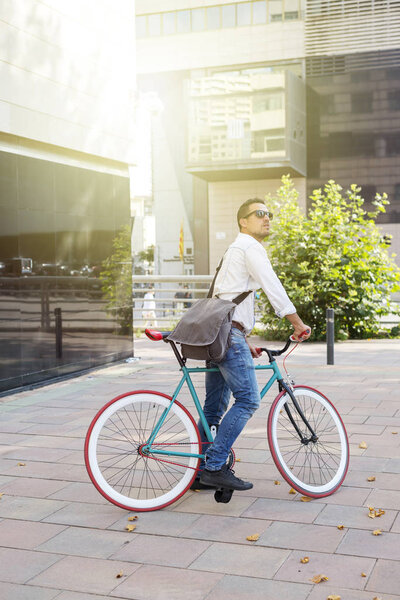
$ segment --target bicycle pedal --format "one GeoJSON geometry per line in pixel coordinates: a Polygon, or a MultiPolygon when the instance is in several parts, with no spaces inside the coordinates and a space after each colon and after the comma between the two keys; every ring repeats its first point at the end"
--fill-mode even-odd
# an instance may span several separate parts
{"type": "Polygon", "coordinates": [[[214,495],[216,502],[221,503],[229,503],[232,497],[234,489],[220,488],[218,489],[217,489],[214,495]]]}

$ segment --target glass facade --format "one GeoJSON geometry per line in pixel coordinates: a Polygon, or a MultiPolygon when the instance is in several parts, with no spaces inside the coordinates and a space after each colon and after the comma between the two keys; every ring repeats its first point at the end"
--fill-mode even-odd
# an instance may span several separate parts
{"type": "Polygon", "coordinates": [[[39,381],[97,365],[132,354],[132,339],[128,329],[121,319],[122,310],[132,310],[125,306],[127,296],[117,290],[121,285],[123,271],[131,273],[131,264],[113,264],[113,244],[118,235],[130,225],[129,178],[52,162],[6,152],[0,153],[0,391],[39,381]],[[61,309],[62,335],[56,335],[55,309],[61,309]],[[113,278],[105,278],[105,259],[109,260],[108,269],[116,274],[113,278]],[[56,339],[63,344],[56,346],[56,339]]]}
{"type": "MultiPolygon", "coordinates": [[[[307,103],[308,127],[307,139],[308,157],[308,193],[332,178],[345,188],[355,183],[363,188],[361,194],[367,202],[367,207],[371,207],[376,193],[387,192],[390,202],[385,212],[378,217],[378,223],[400,223],[400,200],[399,196],[400,182],[400,68],[380,66],[355,70],[345,69],[351,57],[345,56],[340,71],[334,72],[328,68],[318,76],[308,76],[307,81],[309,90],[307,103]]],[[[380,60],[384,62],[383,52],[380,60]]],[[[358,60],[362,61],[361,53],[358,60]]]]}

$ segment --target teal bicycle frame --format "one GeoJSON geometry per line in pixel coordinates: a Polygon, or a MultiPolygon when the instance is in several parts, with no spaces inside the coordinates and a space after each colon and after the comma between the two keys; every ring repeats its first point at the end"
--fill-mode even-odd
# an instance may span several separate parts
{"type": "MultiPolygon", "coordinates": [[[[194,457],[203,459],[204,455],[200,454],[162,450],[151,446],[152,445],[170,410],[185,382],[186,383],[194,402],[208,441],[212,444],[213,438],[210,428],[207,422],[200,402],[190,375],[196,373],[218,372],[218,368],[203,368],[199,367],[189,368],[184,365],[180,368],[183,373],[182,377],[173,395],[169,407],[164,410],[153,431],[147,443],[141,449],[142,453],[147,454],[180,457],[194,457]]],[[[274,360],[271,364],[254,366],[256,371],[267,370],[273,371],[270,378],[260,392],[262,399],[276,381],[282,381],[282,376],[277,364],[274,360]]]]}

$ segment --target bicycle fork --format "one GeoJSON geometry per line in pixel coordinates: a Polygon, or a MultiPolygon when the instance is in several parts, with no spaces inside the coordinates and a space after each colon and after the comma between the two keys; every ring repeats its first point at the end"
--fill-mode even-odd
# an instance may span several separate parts
{"type": "Polygon", "coordinates": [[[297,412],[305,425],[309,431],[311,435],[309,438],[303,435],[296,422],[293,416],[289,406],[287,402],[285,402],[284,407],[286,413],[289,419],[297,433],[302,444],[307,445],[311,442],[315,443],[318,441],[318,437],[312,428],[298,403],[292,390],[290,386],[282,379],[278,380],[280,389],[284,389],[289,395],[297,412]]]}

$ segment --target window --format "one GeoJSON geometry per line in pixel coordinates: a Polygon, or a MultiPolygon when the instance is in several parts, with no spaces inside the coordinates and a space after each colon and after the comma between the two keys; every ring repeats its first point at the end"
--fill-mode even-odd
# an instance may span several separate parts
{"type": "Polygon", "coordinates": [[[335,114],[335,108],[334,95],[331,94],[321,95],[321,110],[322,114],[331,115],[331,114],[335,114]]]}
{"type": "Polygon", "coordinates": [[[267,130],[257,131],[253,133],[253,151],[257,153],[275,152],[285,150],[285,146],[284,129],[275,129],[271,130],[267,130]]]}
{"type": "Polygon", "coordinates": [[[267,111],[280,110],[284,107],[284,97],[282,93],[279,92],[266,95],[259,95],[254,97],[253,102],[253,113],[259,113],[267,111]]]}
{"type": "Polygon", "coordinates": [[[297,20],[299,17],[299,4],[298,0],[285,0],[285,10],[284,17],[285,15],[285,20],[297,20]]]}
{"type": "Polygon", "coordinates": [[[237,24],[240,26],[250,25],[251,23],[251,2],[246,2],[237,5],[237,24]]]}
{"type": "Polygon", "coordinates": [[[176,13],[174,12],[168,12],[163,14],[163,32],[165,35],[169,35],[177,33],[176,32],[176,13]]]}
{"type": "Polygon", "coordinates": [[[265,0],[261,1],[258,0],[253,2],[253,24],[259,24],[266,23],[267,19],[266,2],[265,0]]]}
{"type": "Polygon", "coordinates": [[[177,11],[177,32],[180,33],[185,33],[190,32],[190,11],[188,10],[180,10],[182,11],[177,11]]]}
{"type": "Polygon", "coordinates": [[[351,95],[351,100],[352,112],[357,114],[362,113],[369,113],[373,111],[373,97],[372,93],[357,93],[351,95]]]}
{"type": "Polygon", "coordinates": [[[192,31],[203,31],[205,28],[205,9],[203,8],[192,9],[192,31]]]}
{"type": "Polygon", "coordinates": [[[146,37],[147,31],[147,23],[146,16],[140,16],[136,17],[136,36],[138,39],[146,37]]]}
{"type": "Polygon", "coordinates": [[[396,203],[400,204],[400,185],[398,182],[394,187],[394,194],[392,200],[393,201],[396,203]]]}
{"type": "Polygon", "coordinates": [[[222,6],[222,27],[226,28],[235,27],[236,23],[236,13],[235,8],[236,8],[234,4],[232,4],[228,5],[222,6]]]}
{"type": "Polygon", "coordinates": [[[269,0],[268,6],[269,8],[269,22],[283,21],[282,20],[282,0],[269,0]]]}
{"type": "Polygon", "coordinates": [[[207,21],[207,29],[216,29],[220,28],[221,24],[220,15],[220,7],[211,7],[206,9],[207,21]]]}
{"type": "Polygon", "coordinates": [[[396,90],[388,92],[388,98],[389,110],[394,111],[400,111],[400,90],[396,90]]]}
{"type": "Polygon", "coordinates": [[[150,14],[152,15],[148,15],[148,31],[150,36],[159,36],[161,33],[161,15],[159,14],[150,14]]]}

